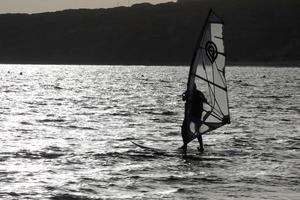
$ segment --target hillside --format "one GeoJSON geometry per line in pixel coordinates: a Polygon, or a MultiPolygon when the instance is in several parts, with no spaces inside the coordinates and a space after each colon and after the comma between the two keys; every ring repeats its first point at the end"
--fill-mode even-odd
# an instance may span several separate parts
{"type": "Polygon", "coordinates": [[[129,8],[121,7],[111,9],[79,10],[69,10],[51,13],[31,14],[10,14],[0,15],[0,63],[31,63],[54,64],[98,64],[175,65],[189,65],[197,37],[210,7],[214,9],[225,21],[225,42],[229,64],[253,65],[257,64],[270,65],[300,65],[300,1],[294,0],[242,0],[201,0],[197,1],[187,0],[182,0],[177,3],[168,3],[156,5],[146,4],[135,5],[129,8]]]}

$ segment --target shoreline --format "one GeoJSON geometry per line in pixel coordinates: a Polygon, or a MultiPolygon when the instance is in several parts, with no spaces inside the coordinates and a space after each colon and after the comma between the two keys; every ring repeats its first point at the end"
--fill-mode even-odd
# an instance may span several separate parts
{"type": "MultiPolygon", "coordinates": [[[[71,66],[69,67],[75,66],[73,67],[80,66],[110,66],[129,67],[178,67],[191,67],[188,65],[179,65],[157,64],[146,65],[144,64],[98,64],[78,63],[79,64],[73,63],[24,63],[0,63],[0,67],[8,65],[12,65],[21,66],[21,65],[26,66],[71,66]]],[[[299,68],[300,64],[281,64],[275,63],[269,64],[271,63],[266,64],[260,63],[254,64],[242,63],[244,64],[230,63],[232,64],[227,64],[226,67],[242,67],[240,68],[247,67],[254,67],[265,68],[263,67],[272,68],[299,68]]]]}

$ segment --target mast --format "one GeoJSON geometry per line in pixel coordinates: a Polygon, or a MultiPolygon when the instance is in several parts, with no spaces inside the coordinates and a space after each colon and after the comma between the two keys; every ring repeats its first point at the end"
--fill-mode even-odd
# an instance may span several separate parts
{"type": "Polygon", "coordinates": [[[213,11],[214,10],[210,9],[205,20],[203,26],[202,24],[202,28],[197,40],[194,50],[192,60],[190,66],[189,75],[188,77],[187,88],[189,88],[189,83],[190,85],[193,69],[194,67],[195,69],[195,64],[198,51],[198,50],[200,47],[201,40],[202,40],[205,29],[206,28],[209,17],[213,11]]]}

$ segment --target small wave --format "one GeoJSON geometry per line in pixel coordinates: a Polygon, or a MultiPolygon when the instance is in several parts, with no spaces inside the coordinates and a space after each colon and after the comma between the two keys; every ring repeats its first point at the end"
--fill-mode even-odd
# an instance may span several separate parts
{"type": "Polygon", "coordinates": [[[51,159],[55,159],[60,157],[64,155],[65,154],[60,153],[48,152],[40,152],[41,159],[42,158],[51,159]]]}
{"type": "Polygon", "coordinates": [[[249,156],[250,154],[250,152],[242,150],[226,150],[222,151],[219,151],[213,152],[216,157],[226,157],[241,156],[249,156]]]}
{"type": "Polygon", "coordinates": [[[67,120],[61,119],[44,119],[42,120],[36,120],[37,122],[42,123],[56,122],[57,123],[65,122],[67,120]]]}
{"type": "Polygon", "coordinates": [[[146,110],[145,113],[151,115],[160,115],[173,116],[178,114],[178,113],[171,111],[165,110],[167,111],[160,111],[153,109],[148,109],[150,110],[146,110]]]}
{"type": "Polygon", "coordinates": [[[280,96],[272,95],[268,95],[270,96],[265,96],[262,98],[272,98],[277,99],[286,98],[290,98],[293,96],[289,95],[280,96]]]}
{"type": "Polygon", "coordinates": [[[17,92],[19,91],[11,90],[5,90],[1,92],[6,93],[12,93],[17,92]]]}
{"type": "Polygon", "coordinates": [[[259,182],[260,184],[262,181],[262,180],[256,177],[242,177],[238,180],[236,181],[238,182],[252,184],[254,184],[259,182]]]}
{"type": "Polygon", "coordinates": [[[108,115],[113,116],[130,116],[133,114],[129,112],[114,112],[116,113],[111,113],[108,115]]]}
{"type": "Polygon", "coordinates": [[[249,116],[245,116],[241,115],[240,118],[241,119],[252,119],[254,117],[247,115],[249,116]]]}
{"type": "Polygon", "coordinates": [[[133,175],[128,178],[132,179],[136,179],[135,180],[143,178],[142,176],[138,175],[133,175]]]}
{"type": "Polygon", "coordinates": [[[300,108],[297,106],[289,106],[291,107],[287,108],[287,110],[293,111],[297,111],[295,112],[300,113],[300,108]]]}
{"type": "Polygon", "coordinates": [[[284,118],[282,118],[281,121],[289,122],[292,121],[292,120],[284,118]]]}
{"type": "Polygon", "coordinates": [[[63,88],[59,86],[54,86],[54,89],[58,90],[62,90],[63,88]]]}
{"type": "Polygon", "coordinates": [[[173,123],[174,121],[174,119],[166,118],[152,118],[151,120],[155,121],[153,122],[164,123],[173,123]]]}
{"type": "Polygon", "coordinates": [[[172,175],[170,176],[169,176],[163,179],[168,182],[174,182],[181,181],[187,178],[183,177],[184,176],[178,176],[172,175]]]}
{"type": "Polygon", "coordinates": [[[125,154],[118,152],[107,152],[103,153],[96,153],[92,155],[96,158],[94,159],[99,159],[112,158],[116,158],[121,159],[125,157],[123,156],[127,156],[125,154]]]}
{"type": "Polygon", "coordinates": [[[189,193],[194,191],[184,188],[178,188],[176,192],[177,193],[189,193]]]}
{"type": "Polygon", "coordinates": [[[17,128],[16,131],[23,133],[28,133],[34,131],[31,129],[23,129],[17,128]]]}
{"type": "Polygon", "coordinates": [[[164,83],[169,83],[170,81],[169,80],[161,79],[160,78],[159,82],[164,83]]]}
{"type": "MultiPolygon", "coordinates": [[[[44,102],[35,101],[27,102],[29,101],[23,103],[26,103],[24,104],[35,105],[42,105],[43,106],[48,104],[44,102]]],[[[33,106],[32,108],[34,108],[33,106]]]]}
{"type": "Polygon", "coordinates": [[[65,126],[65,128],[74,129],[89,130],[97,130],[97,129],[90,127],[85,127],[73,125],[68,125],[70,126],[65,126]]]}
{"type": "Polygon", "coordinates": [[[245,87],[250,86],[255,86],[255,85],[248,83],[244,82],[241,80],[234,80],[236,81],[232,81],[235,83],[245,87]]]}
{"type": "Polygon", "coordinates": [[[64,152],[68,151],[68,149],[63,148],[55,146],[48,146],[48,147],[41,149],[43,150],[35,151],[31,151],[24,149],[19,151],[15,153],[15,156],[19,158],[37,159],[44,159],[42,158],[49,159],[55,159],[60,157],[66,154],[64,152]]]}
{"type": "MultiPolygon", "coordinates": [[[[80,188],[80,191],[88,193],[92,194],[90,193],[94,194],[97,194],[97,191],[93,190],[95,189],[89,188],[80,188]]],[[[85,199],[86,199],[86,198],[85,197],[85,199]]],[[[93,198],[93,200],[94,200],[94,199],[93,198]]]]}
{"type": "Polygon", "coordinates": [[[22,195],[15,192],[10,192],[6,194],[13,197],[18,197],[22,195]]]}
{"type": "Polygon", "coordinates": [[[274,95],[270,95],[260,96],[250,95],[247,97],[252,98],[256,98],[260,99],[258,98],[267,99],[277,99],[290,98],[293,96],[289,95],[280,96],[274,95]]]}
{"type": "Polygon", "coordinates": [[[25,125],[32,125],[32,123],[24,121],[21,121],[20,124],[25,125]]]}
{"type": "Polygon", "coordinates": [[[87,100],[92,99],[96,98],[95,97],[91,96],[83,96],[81,97],[87,100]]]}
{"type": "Polygon", "coordinates": [[[0,156],[0,162],[4,162],[8,160],[10,157],[11,156],[0,156]]]}
{"type": "MultiPolygon", "coordinates": [[[[77,113],[71,114],[75,116],[78,115],[89,116],[97,114],[94,112],[79,112],[81,113],[77,113]]],[[[98,121],[94,121],[92,122],[96,122],[98,121]]]]}
{"type": "Polygon", "coordinates": [[[84,106],[81,108],[90,109],[98,109],[98,107],[96,106],[84,106]]]}
{"type": "Polygon", "coordinates": [[[193,177],[193,178],[181,176],[177,176],[171,175],[172,176],[164,177],[159,177],[157,178],[161,181],[165,181],[169,183],[174,182],[181,182],[183,181],[192,179],[194,181],[200,183],[210,183],[208,184],[214,183],[212,184],[220,183],[224,183],[225,181],[225,180],[219,177],[214,177],[216,176],[210,177],[193,177]]]}
{"type": "Polygon", "coordinates": [[[164,111],[163,110],[162,115],[172,116],[173,115],[177,115],[177,113],[172,111],[164,111]]]}
{"type": "Polygon", "coordinates": [[[246,87],[250,86],[255,87],[255,85],[247,83],[242,83],[241,85],[245,87],[246,87]]]}
{"type": "MultiPolygon", "coordinates": [[[[288,141],[288,146],[286,148],[290,150],[300,150],[300,142],[294,141],[296,142],[292,141],[288,141]]],[[[297,140],[296,138],[295,140],[297,140]]]]}
{"type": "MultiPolygon", "coordinates": [[[[179,131],[171,131],[166,134],[169,136],[177,136],[181,134],[179,131]]],[[[165,141],[182,141],[180,140],[172,140],[168,139],[170,140],[162,140],[165,141]]]]}
{"type": "Polygon", "coordinates": [[[161,112],[156,111],[158,110],[152,109],[148,109],[150,110],[146,110],[144,113],[146,114],[153,115],[161,115],[161,112]]]}
{"type": "Polygon", "coordinates": [[[151,160],[156,158],[160,155],[156,155],[152,153],[154,152],[149,152],[137,150],[128,150],[124,152],[114,152],[98,153],[94,154],[95,159],[99,159],[103,160],[110,159],[119,160],[121,159],[139,161],[151,160]]]}
{"type": "Polygon", "coordinates": [[[46,151],[37,151],[33,152],[26,150],[23,150],[16,152],[15,156],[18,158],[35,159],[55,159],[60,157],[64,155],[63,153],[54,152],[46,151]]]}
{"type": "Polygon", "coordinates": [[[64,101],[66,99],[62,98],[47,98],[44,100],[51,101],[64,101]]]}
{"type": "Polygon", "coordinates": [[[52,197],[51,196],[51,200],[95,200],[94,198],[92,199],[93,198],[88,198],[85,196],[81,196],[70,194],[59,194],[57,195],[56,195],[52,197]]]}
{"type": "Polygon", "coordinates": [[[127,137],[123,138],[115,139],[117,141],[131,141],[136,139],[133,137],[127,137]]]}

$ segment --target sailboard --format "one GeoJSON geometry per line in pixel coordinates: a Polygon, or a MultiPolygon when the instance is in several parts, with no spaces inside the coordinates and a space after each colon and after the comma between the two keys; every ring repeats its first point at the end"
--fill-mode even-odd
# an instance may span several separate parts
{"type": "Polygon", "coordinates": [[[154,155],[170,157],[181,157],[185,159],[193,160],[210,161],[218,161],[225,160],[227,159],[223,156],[218,156],[207,154],[202,154],[204,153],[197,151],[199,150],[190,150],[189,153],[179,149],[173,150],[168,149],[170,148],[162,148],[164,147],[156,148],[152,147],[136,142],[131,141],[134,145],[146,151],[150,152],[154,155]]]}
{"type": "Polygon", "coordinates": [[[187,89],[185,93],[185,113],[182,128],[182,134],[184,142],[187,144],[200,135],[204,134],[230,123],[229,105],[228,98],[228,93],[225,75],[225,66],[226,56],[224,46],[223,28],[224,24],[223,20],[216,15],[211,8],[209,12],[195,47],[194,53],[190,67],[189,75],[187,85],[187,89]]]}
{"type": "Polygon", "coordinates": [[[131,141],[133,144],[142,149],[148,150],[154,152],[154,153],[163,154],[178,153],[179,151],[172,150],[160,148],[156,148],[148,146],[146,146],[146,145],[131,141]]]}
{"type": "MultiPolygon", "coordinates": [[[[147,145],[132,141],[131,142],[131,143],[140,148],[145,150],[146,151],[152,152],[153,154],[160,155],[164,156],[175,157],[183,155],[188,155],[183,150],[179,149],[177,149],[173,150],[166,147],[154,148],[156,147],[147,146],[147,145]]],[[[188,156],[198,156],[202,155],[197,151],[193,151],[195,152],[189,152],[188,156]]]]}

